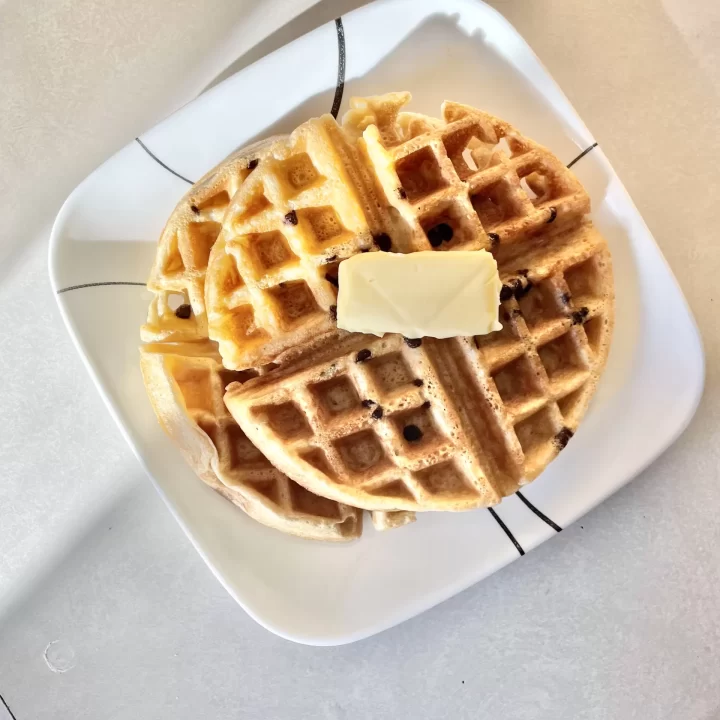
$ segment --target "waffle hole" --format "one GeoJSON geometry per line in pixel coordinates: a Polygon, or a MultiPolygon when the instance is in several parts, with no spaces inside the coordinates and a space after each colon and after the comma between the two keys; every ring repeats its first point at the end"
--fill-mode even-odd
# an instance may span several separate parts
{"type": "Polygon", "coordinates": [[[409,367],[403,358],[402,353],[396,352],[391,354],[374,358],[366,363],[366,367],[369,369],[375,384],[382,393],[387,393],[399,388],[404,387],[412,383],[414,377],[409,367]]]}
{"type": "Polygon", "coordinates": [[[373,490],[368,490],[369,494],[377,496],[393,498],[405,501],[414,501],[415,498],[403,481],[396,480],[373,490]]]}
{"type": "Polygon", "coordinates": [[[174,313],[180,306],[185,304],[189,304],[189,299],[187,295],[183,293],[173,292],[169,292],[166,297],[166,303],[168,308],[174,313]]]}
{"type": "Polygon", "coordinates": [[[557,405],[567,425],[576,425],[579,419],[579,414],[583,407],[583,402],[585,393],[584,388],[581,387],[558,400],[557,405]]]}
{"type": "Polygon", "coordinates": [[[163,263],[163,274],[168,275],[174,275],[184,272],[185,266],[179,251],[177,234],[174,234],[170,237],[168,251],[163,263]]]}
{"type": "Polygon", "coordinates": [[[389,463],[381,444],[373,432],[369,430],[365,430],[335,441],[334,445],[349,473],[355,476],[372,470],[379,473],[389,463]]]}
{"type": "Polygon", "coordinates": [[[231,309],[223,319],[220,334],[225,337],[239,338],[260,340],[266,338],[266,333],[255,325],[255,320],[253,308],[249,305],[240,305],[231,309]]]}
{"type": "Polygon", "coordinates": [[[506,365],[494,374],[493,378],[499,395],[505,404],[512,404],[517,401],[529,399],[540,395],[540,390],[535,372],[525,356],[521,356],[506,365]]]}
{"type": "Polygon", "coordinates": [[[310,466],[332,479],[336,478],[336,473],[335,472],[327,460],[325,453],[319,448],[313,448],[313,449],[300,455],[301,459],[310,466]]]}
{"type": "Polygon", "coordinates": [[[493,158],[493,148],[495,144],[495,137],[490,137],[480,124],[450,132],[442,138],[448,156],[451,160],[459,177],[464,180],[474,173],[497,163],[497,158],[493,158]]]}
{"type": "Polygon", "coordinates": [[[191,249],[189,253],[193,269],[199,270],[203,270],[207,268],[210,252],[220,233],[222,226],[220,223],[212,222],[201,222],[188,224],[187,231],[189,236],[191,249]]]}
{"type": "Polygon", "coordinates": [[[213,265],[215,272],[216,283],[220,294],[224,296],[230,295],[245,284],[238,270],[236,259],[233,255],[223,254],[217,260],[217,265],[215,259],[213,265]]]}
{"type": "Polygon", "coordinates": [[[307,153],[301,153],[292,157],[284,163],[283,168],[288,183],[294,190],[299,192],[317,182],[321,176],[313,164],[307,153]]]}
{"type": "Polygon", "coordinates": [[[258,420],[266,422],[277,436],[285,440],[292,440],[310,436],[312,431],[305,417],[295,403],[287,402],[277,405],[264,406],[254,409],[253,414],[258,420]]]}
{"type": "Polygon", "coordinates": [[[257,493],[275,505],[280,505],[280,496],[278,483],[274,480],[266,480],[264,481],[257,481],[249,483],[249,487],[257,493]]]}
{"type": "Polygon", "coordinates": [[[201,202],[196,202],[195,205],[200,211],[217,209],[222,210],[226,208],[229,205],[230,199],[228,192],[224,190],[201,202]]]}
{"type": "Polygon", "coordinates": [[[173,374],[179,387],[184,400],[186,407],[189,411],[205,411],[214,415],[213,398],[213,391],[210,371],[202,368],[190,368],[183,371],[178,371],[173,374]]]}
{"type": "Polygon", "coordinates": [[[271,204],[263,192],[259,192],[259,193],[249,198],[244,206],[238,207],[237,220],[239,222],[243,222],[253,217],[258,215],[271,207],[271,204]]]}
{"type": "Polygon", "coordinates": [[[297,483],[291,482],[289,485],[290,498],[293,509],[297,512],[308,515],[324,517],[330,519],[340,519],[340,508],[336,502],[314,494],[310,492],[297,483]]]}
{"type": "Polygon", "coordinates": [[[447,181],[444,177],[436,157],[430,147],[424,147],[399,160],[396,164],[396,171],[402,187],[410,202],[415,202],[447,186],[447,181]]]}
{"type": "Polygon", "coordinates": [[[533,286],[527,293],[519,299],[519,307],[523,317],[529,328],[533,329],[545,322],[564,317],[564,311],[559,305],[551,288],[542,282],[540,285],[533,286]]]}
{"type": "Polygon", "coordinates": [[[477,234],[473,228],[469,227],[460,210],[452,203],[439,212],[421,219],[421,226],[428,240],[431,249],[438,250],[445,250],[452,249],[462,244],[477,241],[477,234]]]}
{"type": "Polygon", "coordinates": [[[585,367],[581,357],[570,333],[564,335],[549,342],[538,349],[538,353],[552,385],[569,380],[571,376],[580,371],[584,371],[585,367]]]}
{"type": "Polygon", "coordinates": [[[283,282],[268,291],[274,302],[278,314],[285,329],[290,329],[293,325],[314,314],[321,312],[309,287],[304,281],[283,282]]]}
{"type": "Polygon", "coordinates": [[[521,216],[522,208],[520,200],[516,197],[514,189],[507,180],[503,178],[485,188],[471,196],[471,202],[484,228],[489,231],[505,222],[512,220],[521,216]]]}
{"type": "Polygon", "coordinates": [[[515,431],[523,451],[526,456],[532,456],[537,454],[548,447],[556,433],[556,429],[552,417],[548,408],[544,408],[533,415],[515,426],[515,431]]]}
{"type": "Polygon", "coordinates": [[[270,467],[270,463],[265,457],[246,436],[238,425],[233,424],[227,426],[228,444],[230,455],[230,463],[233,469],[246,468],[250,466],[263,467],[270,467]]]}
{"type": "Polygon", "coordinates": [[[477,492],[473,489],[460,469],[452,462],[446,462],[431,466],[415,473],[414,476],[426,491],[430,494],[437,497],[448,496],[453,497],[476,496],[477,492]]]}
{"type": "Polygon", "coordinates": [[[548,176],[535,171],[526,175],[521,178],[521,186],[533,205],[539,205],[552,199],[554,194],[551,191],[551,182],[548,176]]]}
{"type": "Polygon", "coordinates": [[[310,386],[311,391],[317,399],[324,414],[331,417],[347,413],[361,407],[359,396],[354,386],[347,377],[342,376],[310,386]]]}
{"type": "Polygon", "coordinates": [[[575,307],[580,307],[589,304],[600,296],[601,288],[601,282],[598,269],[594,259],[592,258],[568,269],[565,273],[565,279],[570,291],[575,307]]]}
{"type": "Polygon", "coordinates": [[[598,353],[601,348],[606,322],[604,318],[600,316],[591,319],[585,323],[583,327],[588,339],[590,347],[593,353],[598,353]]]}
{"type": "Polygon", "coordinates": [[[298,219],[308,226],[318,246],[323,248],[337,241],[344,232],[344,228],[333,207],[325,206],[327,207],[311,208],[297,211],[298,219]]]}
{"type": "Polygon", "coordinates": [[[259,277],[269,271],[297,262],[298,258],[291,250],[283,233],[275,231],[247,236],[243,243],[247,254],[253,258],[257,277],[259,277]]]}
{"type": "Polygon", "coordinates": [[[431,410],[425,407],[421,407],[398,413],[392,416],[393,423],[407,450],[411,451],[417,449],[424,453],[440,445],[444,439],[434,421],[431,410]]]}

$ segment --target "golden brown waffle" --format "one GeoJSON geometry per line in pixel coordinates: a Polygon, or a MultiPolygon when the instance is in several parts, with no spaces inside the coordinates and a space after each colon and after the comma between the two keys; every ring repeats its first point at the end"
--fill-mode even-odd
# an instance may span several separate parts
{"type": "Polygon", "coordinates": [[[409,342],[396,335],[374,338],[353,334],[320,353],[245,383],[231,385],[225,397],[227,406],[247,435],[276,466],[313,492],[367,509],[432,510],[460,510],[492,505],[538,475],[567,443],[579,424],[606,361],[613,319],[613,297],[610,259],[605,242],[588,221],[536,238],[502,268],[503,288],[501,314],[503,330],[481,337],[409,342]]]}
{"type": "Polygon", "coordinates": [[[225,218],[222,234],[212,253],[206,288],[210,337],[218,341],[225,366],[238,369],[279,361],[339,335],[334,320],[338,263],[353,254],[370,250],[409,252],[420,250],[491,249],[521,242],[553,225],[554,229],[576,225],[589,210],[589,199],[574,175],[546,149],[520,135],[512,126],[483,112],[455,103],[443,104],[443,121],[400,110],[410,97],[408,93],[393,93],[375,98],[353,99],[341,130],[330,115],[304,124],[285,142],[276,144],[235,196],[225,218]]]}
{"type": "Polygon", "coordinates": [[[263,158],[277,138],[271,138],[237,151],[192,186],[173,211],[160,238],[156,258],[147,287],[154,295],[149,308],[147,321],[140,331],[143,341],[189,341],[207,339],[207,324],[204,295],[205,275],[210,251],[220,232],[224,215],[231,199],[257,162],[263,158]]]}
{"type": "Polygon", "coordinates": [[[340,260],[372,246],[373,211],[366,207],[361,184],[353,179],[360,164],[349,161],[347,153],[352,153],[333,118],[329,115],[305,123],[293,132],[288,140],[274,145],[270,154],[262,160],[234,197],[225,217],[223,231],[211,254],[206,291],[210,338],[217,341],[226,367],[237,369],[262,365],[275,360],[284,351],[306,345],[336,330],[331,313],[336,301],[337,265],[340,260]]]}
{"type": "Polygon", "coordinates": [[[206,341],[198,343],[161,343],[145,345],[141,349],[141,365],[147,390],[160,423],[181,450],[188,463],[205,482],[262,524],[308,539],[346,541],[360,536],[362,529],[362,513],[356,509],[312,494],[274,468],[247,438],[228,412],[222,400],[226,383],[245,379],[247,374],[229,371],[223,368],[215,344],[206,341]]]}
{"type": "MultiPolygon", "coordinates": [[[[216,344],[208,341],[204,297],[205,273],[208,255],[220,231],[222,218],[231,198],[257,165],[281,139],[271,138],[238,151],[212,170],[185,195],[173,212],[162,234],[148,287],[154,294],[141,335],[147,343],[157,339],[162,344],[148,344],[141,349],[141,363],[149,396],[162,425],[181,450],[191,467],[211,487],[265,525],[306,538],[324,540],[348,540],[360,535],[362,529],[361,512],[313,495],[275,470],[247,439],[221,403],[226,382],[251,375],[225,371],[219,363],[216,344]]],[[[371,513],[372,524],[378,529],[398,527],[414,520],[413,513],[371,513]]]]}
{"type": "Polygon", "coordinates": [[[381,202],[394,209],[391,213],[404,219],[408,233],[394,242],[394,250],[402,252],[436,249],[495,249],[498,245],[520,242],[543,230],[549,222],[559,227],[577,223],[590,209],[588,197],[578,180],[550,151],[522,135],[508,123],[485,112],[453,102],[445,102],[442,107],[442,121],[400,110],[410,99],[410,93],[390,93],[383,96],[350,100],[351,109],[343,119],[344,131],[358,140],[381,188],[381,202]],[[440,242],[434,229],[444,223],[452,229],[451,239],[440,242]]]}

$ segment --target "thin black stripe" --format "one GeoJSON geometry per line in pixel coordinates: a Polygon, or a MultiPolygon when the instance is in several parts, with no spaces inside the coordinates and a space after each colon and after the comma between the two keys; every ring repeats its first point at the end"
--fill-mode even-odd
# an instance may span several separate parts
{"type": "Polygon", "coordinates": [[[344,29],[341,18],[336,18],[335,22],[336,26],[338,45],[338,69],[335,93],[331,113],[333,117],[337,119],[343,95],[345,80],[346,56],[345,38],[344,29]]]}
{"type": "Polygon", "coordinates": [[[193,186],[194,182],[175,171],[158,158],[142,141],[138,136],[135,141],[144,149],[146,153],[160,165],[165,169],[175,176],[193,186]]]}
{"type": "Polygon", "coordinates": [[[58,295],[73,290],[91,287],[120,285],[129,286],[135,286],[146,287],[146,283],[140,282],[113,281],[101,282],[83,284],[66,287],[56,291],[58,295]]]}
{"type": "Polygon", "coordinates": [[[562,528],[553,521],[532,504],[519,490],[515,493],[527,507],[538,517],[557,532],[561,532],[562,528]]]}
{"type": "Polygon", "coordinates": [[[590,146],[584,150],[567,165],[568,170],[570,168],[590,152],[598,145],[597,141],[590,146]]]}
{"type": "Polygon", "coordinates": [[[17,720],[16,716],[14,714],[1,694],[0,697],[0,701],[7,711],[12,719],[13,720],[17,720]]]}
{"type": "Polygon", "coordinates": [[[521,557],[526,553],[525,552],[520,544],[516,539],[510,530],[507,526],[492,508],[487,509],[502,529],[513,544],[521,557]]]}

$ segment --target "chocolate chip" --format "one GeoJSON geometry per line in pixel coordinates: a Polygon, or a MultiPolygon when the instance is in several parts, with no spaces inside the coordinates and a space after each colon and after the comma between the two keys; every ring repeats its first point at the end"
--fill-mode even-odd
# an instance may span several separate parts
{"type": "Polygon", "coordinates": [[[428,230],[427,235],[429,241],[432,247],[439,247],[444,242],[449,242],[452,238],[454,233],[452,227],[446,223],[440,223],[428,230]]]}
{"type": "Polygon", "coordinates": [[[372,419],[378,420],[382,418],[384,412],[382,407],[381,406],[377,406],[373,411],[371,415],[372,419]]]}
{"type": "Polygon", "coordinates": [[[323,263],[324,264],[329,264],[337,260],[337,255],[332,255],[324,260],[323,263]]]}
{"type": "Polygon", "coordinates": [[[329,313],[332,320],[335,321],[337,320],[337,306],[332,304],[329,308],[329,313]]]}
{"type": "Polygon", "coordinates": [[[533,287],[533,283],[528,280],[524,285],[521,281],[520,286],[515,289],[514,294],[517,301],[528,294],[533,287]]]}
{"type": "Polygon", "coordinates": [[[259,163],[259,159],[255,158],[253,159],[252,159],[248,162],[247,167],[248,170],[252,170],[256,168],[257,167],[259,163]]]}
{"type": "Polygon", "coordinates": [[[569,304],[571,299],[571,295],[568,293],[563,293],[560,297],[561,302],[565,305],[569,304]]]}
{"type": "Polygon", "coordinates": [[[431,406],[431,402],[429,401],[425,401],[421,407],[424,409],[429,409],[431,406]]]}
{"type": "Polygon", "coordinates": [[[554,436],[554,441],[559,450],[562,450],[567,445],[569,441],[574,435],[573,431],[566,427],[564,427],[554,436]]]}
{"type": "Polygon", "coordinates": [[[423,435],[422,430],[414,424],[410,424],[403,428],[403,435],[405,439],[409,442],[415,442],[421,439],[423,435]]]}
{"type": "Polygon", "coordinates": [[[501,302],[507,301],[513,296],[518,300],[527,294],[533,288],[533,283],[527,277],[529,270],[522,269],[517,272],[520,277],[512,279],[502,286],[500,293],[500,298],[501,302]]]}
{"type": "Polygon", "coordinates": [[[192,308],[190,304],[181,304],[175,311],[176,317],[180,319],[189,319],[192,313],[192,308]]]}
{"type": "Polygon", "coordinates": [[[496,233],[488,233],[488,237],[490,240],[492,249],[496,248],[497,246],[500,242],[500,236],[496,233]]]}
{"type": "Polygon", "coordinates": [[[424,385],[424,381],[421,379],[414,379],[413,381],[413,385],[417,387],[421,387],[424,385]]]}
{"type": "Polygon", "coordinates": [[[337,288],[339,288],[339,284],[338,277],[333,275],[329,273],[325,273],[325,278],[326,280],[337,288]]]}
{"type": "Polygon", "coordinates": [[[408,347],[415,349],[421,346],[422,342],[422,338],[408,338],[404,337],[404,340],[408,347]]]}
{"type": "Polygon", "coordinates": [[[557,215],[557,210],[555,207],[551,207],[550,210],[550,216],[548,220],[547,219],[547,224],[551,223],[556,219],[557,215]]]}
{"type": "Polygon", "coordinates": [[[198,206],[193,204],[192,206],[191,204],[191,209],[194,214],[199,214],[200,212],[200,208],[199,210],[198,206]]]}
{"type": "Polygon", "coordinates": [[[364,362],[368,360],[372,357],[372,352],[368,349],[363,349],[357,353],[355,360],[356,363],[360,363],[364,362]]]}
{"type": "Polygon", "coordinates": [[[285,215],[283,220],[284,224],[288,225],[292,225],[294,226],[298,224],[297,214],[295,210],[292,210],[285,215]]]}
{"type": "Polygon", "coordinates": [[[361,402],[361,403],[363,407],[368,408],[372,406],[377,404],[376,402],[370,399],[366,399],[361,402]]]}
{"type": "Polygon", "coordinates": [[[583,307],[576,311],[571,314],[572,324],[575,325],[583,324],[589,313],[589,309],[587,307],[583,307]]]}
{"type": "Polygon", "coordinates": [[[396,191],[399,199],[403,200],[407,199],[407,194],[404,188],[400,187],[398,187],[396,191]]]}
{"type": "Polygon", "coordinates": [[[386,252],[390,251],[392,246],[392,241],[388,234],[384,233],[381,233],[373,236],[374,241],[381,251],[386,252]]]}
{"type": "Polygon", "coordinates": [[[514,294],[516,289],[520,287],[520,283],[517,279],[513,279],[508,283],[503,285],[500,292],[500,301],[503,302],[509,300],[514,294]]]}

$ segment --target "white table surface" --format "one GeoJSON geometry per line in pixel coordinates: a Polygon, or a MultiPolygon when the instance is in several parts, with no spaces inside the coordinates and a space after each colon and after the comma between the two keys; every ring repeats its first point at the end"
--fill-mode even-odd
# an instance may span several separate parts
{"type": "MultiPolygon", "coordinates": [[[[0,585],[0,694],[17,720],[291,718],[347,720],[359,718],[720,719],[720,389],[718,382],[720,278],[720,6],[716,0],[500,0],[493,2],[529,41],[579,111],[618,171],[679,279],[703,333],[708,365],[705,396],[688,432],[647,471],[576,525],[489,579],[414,620],[361,643],[337,648],[308,648],[277,639],[247,617],[212,576],[158,497],[106,412],[60,321],[46,273],[47,237],[59,205],[79,181],[105,158],[213,82],[229,65],[233,71],[361,2],[349,0],[289,0],[199,2],[191,0],[5,0],[0,3],[0,585]]],[[[12,717],[0,701],[0,720],[12,717]]]]}

